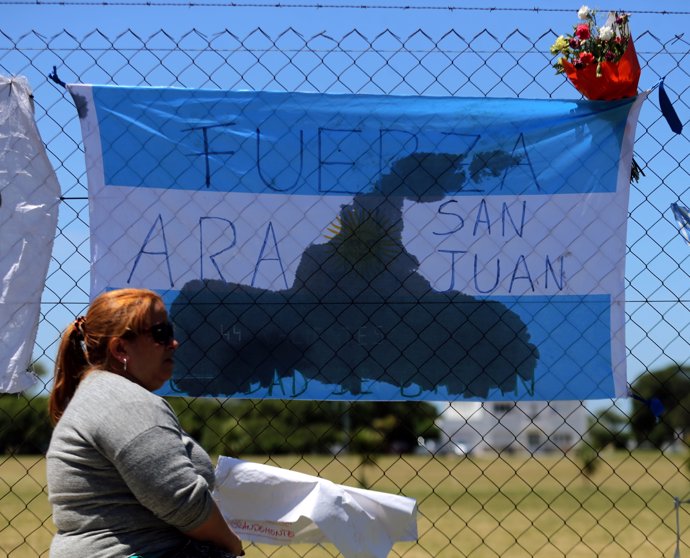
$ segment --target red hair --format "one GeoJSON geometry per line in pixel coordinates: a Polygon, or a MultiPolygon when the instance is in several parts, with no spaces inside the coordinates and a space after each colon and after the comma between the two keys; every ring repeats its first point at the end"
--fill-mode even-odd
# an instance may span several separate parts
{"type": "Polygon", "coordinates": [[[156,303],[163,302],[158,294],[150,290],[129,288],[105,292],[94,299],[87,312],[85,318],[78,318],[68,326],[63,333],[56,360],[54,380],[49,402],[49,415],[54,426],[58,422],[74,394],[81,380],[88,371],[96,369],[114,370],[108,344],[111,338],[121,337],[129,331],[140,331],[146,324],[149,314],[156,303]]]}

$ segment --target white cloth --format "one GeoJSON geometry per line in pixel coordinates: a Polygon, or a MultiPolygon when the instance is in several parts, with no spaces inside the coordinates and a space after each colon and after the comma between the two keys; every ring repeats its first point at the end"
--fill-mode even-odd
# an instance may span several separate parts
{"type": "Polygon", "coordinates": [[[34,120],[31,92],[28,82],[25,77],[8,77],[0,75],[0,392],[14,393],[25,390],[36,382],[36,376],[28,370],[38,327],[41,295],[44,287],[56,229],[60,188],[34,120]]]}
{"type": "Polygon", "coordinates": [[[221,456],[216,467],[216,482],[214,495],[225,518],[240,538],[254,542],[276,544],[332,542],[345,558],[385,558],[396,541],[413,541],[417,540],[416,501],[406,497],[340,485],[318,477],[270,466],[221,456]]]}

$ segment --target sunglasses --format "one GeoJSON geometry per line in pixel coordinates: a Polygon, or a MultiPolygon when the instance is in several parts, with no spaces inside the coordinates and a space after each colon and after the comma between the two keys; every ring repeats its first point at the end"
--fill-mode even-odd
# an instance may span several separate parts
{"type": "Polygon", "coordinates": [[[161,323],[158,323],[141,332],[144,333],[149,334],[155,343],[168,346],[174,339],[174,329],[173,324],[169,321],[161,323]]]}

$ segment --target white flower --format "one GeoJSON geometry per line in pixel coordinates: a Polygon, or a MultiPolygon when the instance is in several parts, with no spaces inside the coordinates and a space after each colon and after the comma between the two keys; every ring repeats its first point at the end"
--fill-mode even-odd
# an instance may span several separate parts
{"type": "Polygon", "coordinates": [[[589,18],[592,12],[590,8],[588,6],[584,5],[579,9],[578,14],[578,18],[582,20],[585,20],[589,18]]]}
{"type": "Polygon", "coordinates": [[[614,36],[614,31],[612,27],[610,26],[602,26],[599,30],[599,36],[602,40],[607,41],[613,38],[614,36]]]}

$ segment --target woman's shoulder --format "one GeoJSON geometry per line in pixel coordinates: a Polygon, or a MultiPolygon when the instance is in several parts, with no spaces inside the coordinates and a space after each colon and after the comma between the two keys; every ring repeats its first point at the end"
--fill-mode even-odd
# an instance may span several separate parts
{"type": "Polygon", "coordinates": [[[82,381],[57,426],[64,433],[77,430],[85,438],[108,454],[114,454],[144,433],[156,428],[163,428],[181,433],[179,422],[169,406],[162,398],[121,376],[105,371],[92,371],[82,381]]]}
{"type": "Polygon", "coordinates": [[[96,412],[107,420],[122,420],[128,422],[136,419],[142,424],[150,424],[159,425],[170,422],[174,425],[177,421],[169,406],[162,398],[131,381],[117,374],[105,371],[97,370],[91,372],[82,380],[73,400],[68,406],[80,407],[86,411],[96,412]]]}
{"type": "Polygon", "coordinates": [[[128,400],[142,401],[156,401],[161,399],[160,397],[121,375],[105,370],[93,370],[86,375],[79,385],[76,393],[82,392],[87,393],[91,396],[98,393],[103,393],[107,395],[110,400],[114,400],[121,396],[128,398],[128,400]]]}
{"type": "Polygon", "coordinates": [[[163,399],[125,378],[105,371],[92,371],[83,379],[53,433],[52,448],[85,445],[97,448],[100,453],[111,460],[116,460],[125,448],[132,447],[151,439],[147,435],[161,429],[174,433],[182,439],[182,430],[176,416],[163,399]]]}

